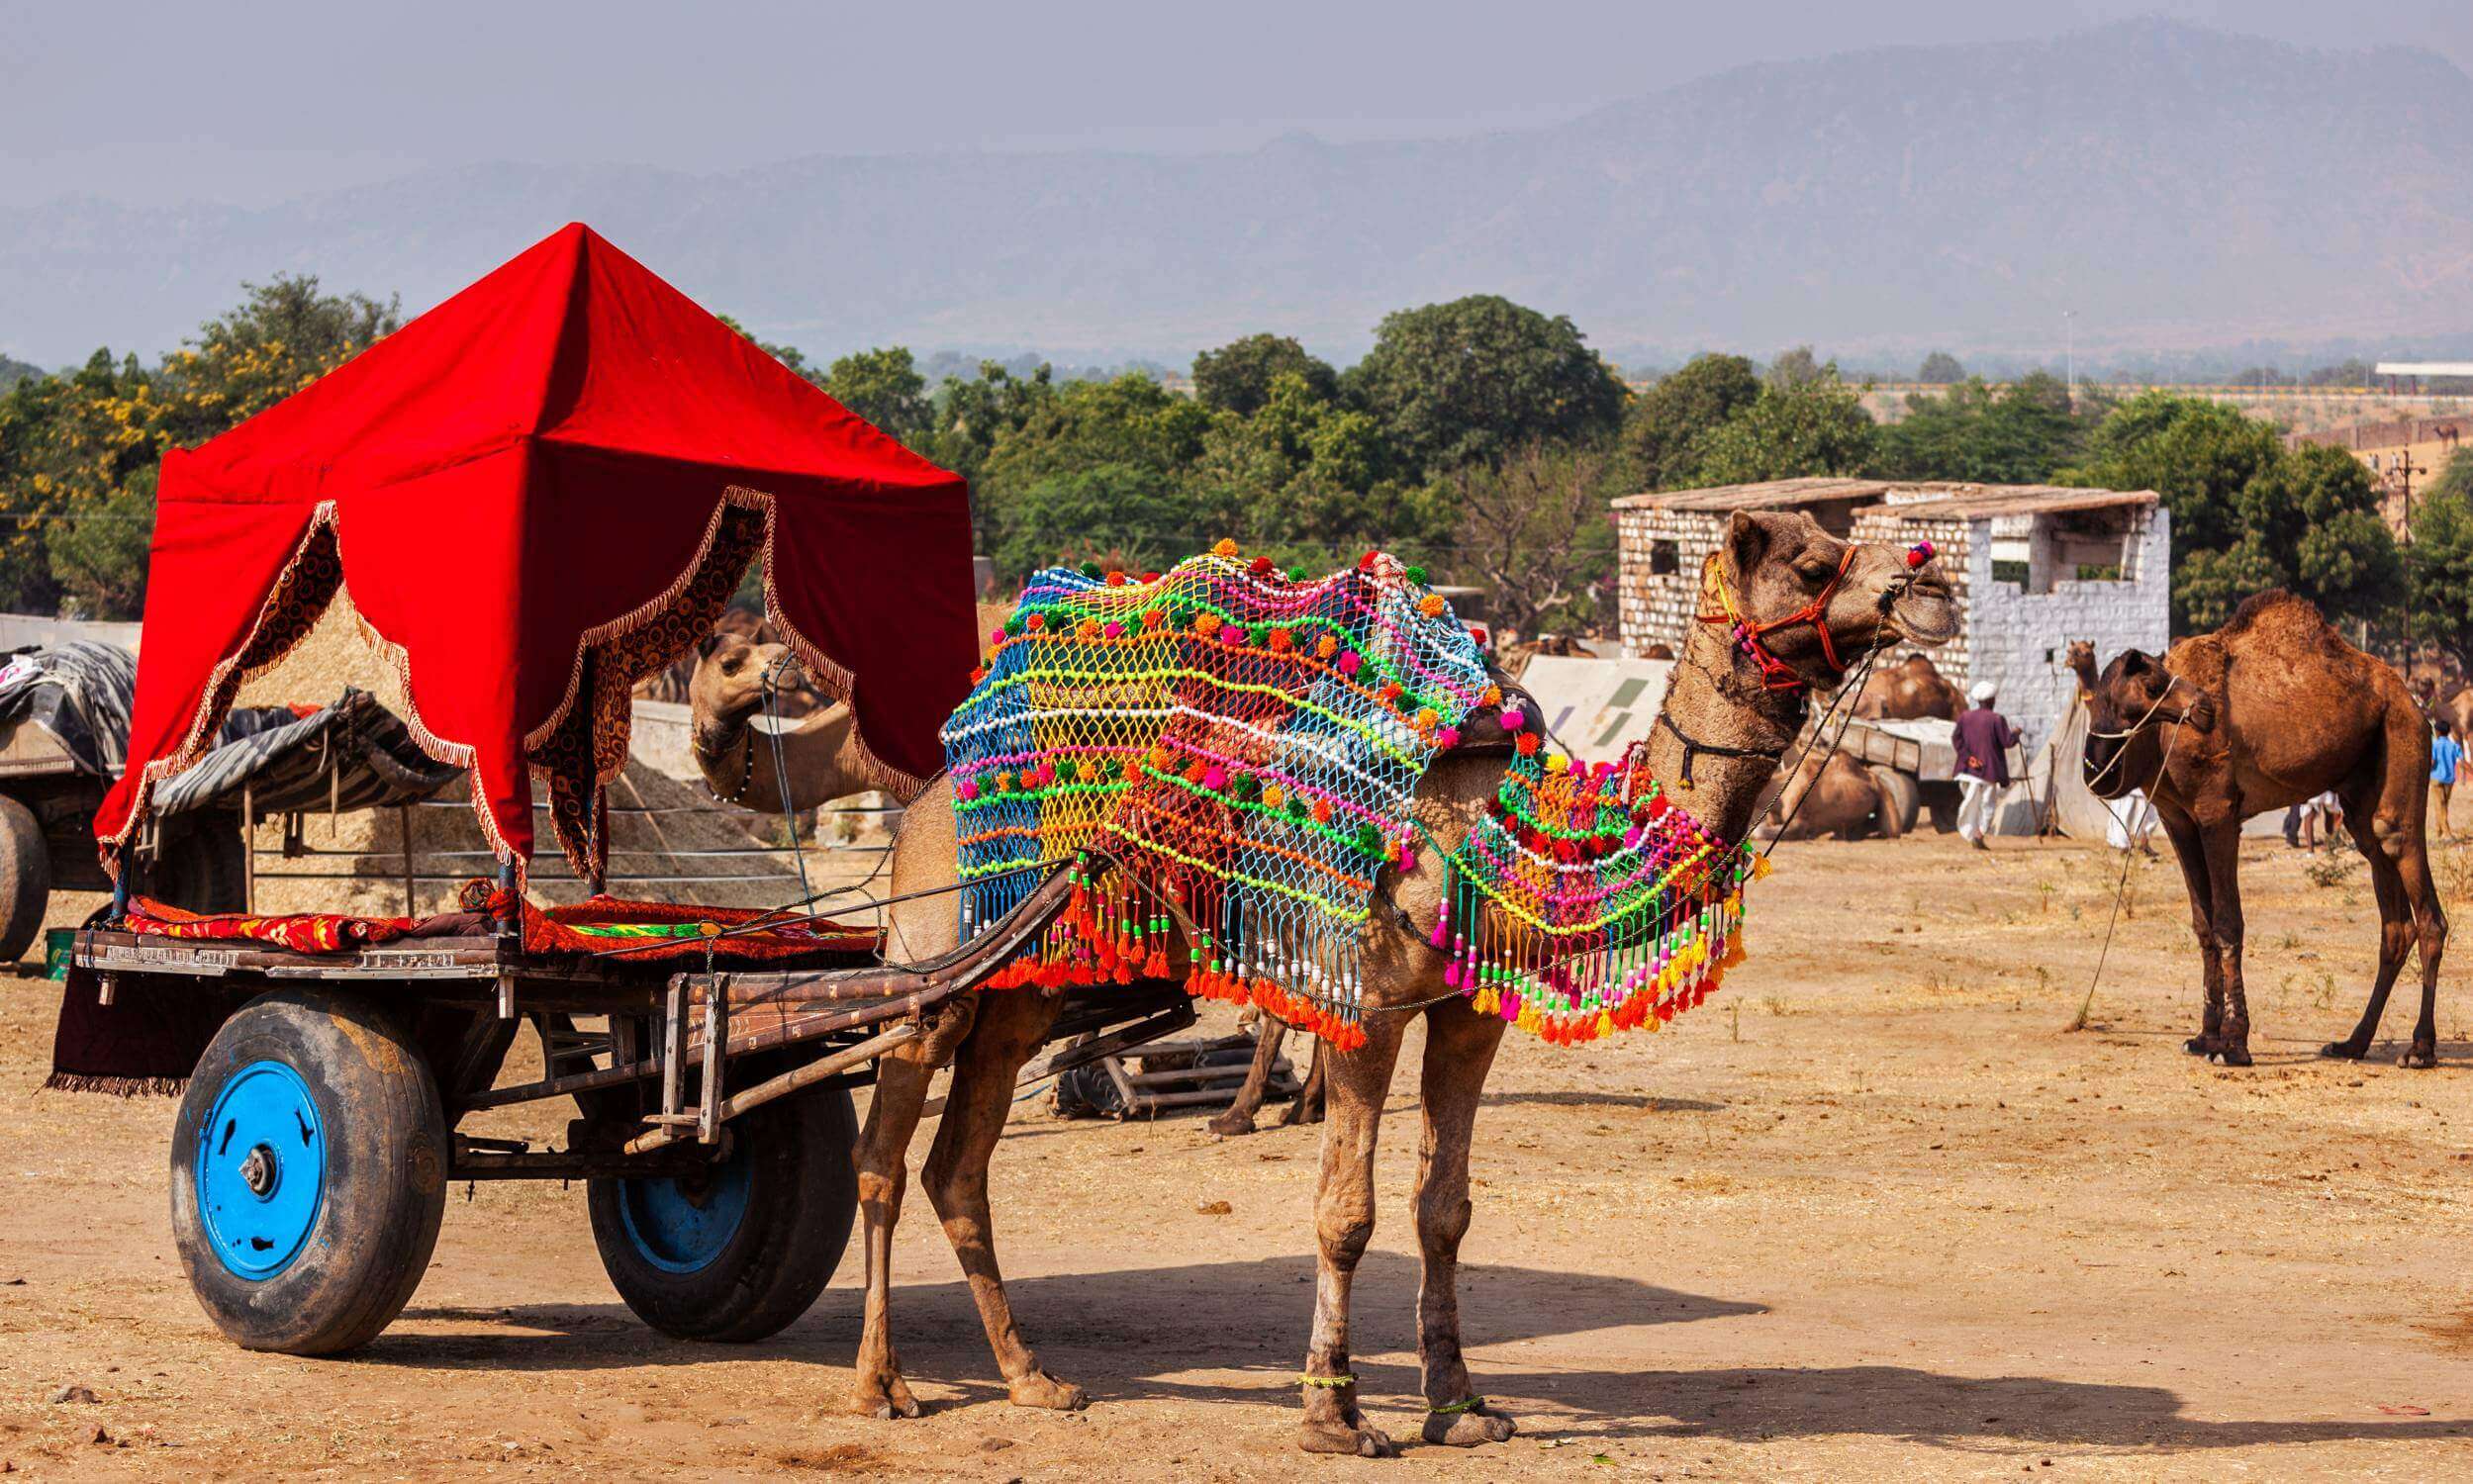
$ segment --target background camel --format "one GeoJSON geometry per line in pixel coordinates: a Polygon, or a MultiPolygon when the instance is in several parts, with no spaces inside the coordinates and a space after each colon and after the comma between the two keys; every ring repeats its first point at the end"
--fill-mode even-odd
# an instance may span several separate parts
{"type": "Polygon", "coordinates": [[[1947,680],[1928,656],[1917,652],[1898,663],[1876,667],[1854,702],[1853,713],[1857,719],[1913,719],[1936,718],[1953,721],[1965,704],[1956,687],[1947,680]]]}
{"type": "MultiPolygon", "coordinates": [[[[1380,1455],[1391,1443],[1362,1416],[1350,1364],[1351,1280],[1374,1231],[1373,1175],[1380,1119],[1409,1014],[1423,1016],[1426,1034],[1420,1079],[1421,1157],[1414,1214],[1423,1266],[1418,1311],[1426,1440],[1462,1446],[1507,1438],[1513,1421],[1474,1393],[1462,1352],[1457,1302],[1458,1250],[1470,1223],[1469,1159],[1474,1112],[1505,1023],[1443,989],[1441,964],[1425,940],[1440,907],[1443,872],[1431,868],[1380,878],[1408,922],[1371,927],[1364,948],[1367,1044],[1349,1053],[1325,1052],[1329,1099],[1314,1208],[1320,1266],[1299,1441],[1309,1451],[1380,1455]]],[[[1955,631],[1949,584],[1934,565],[1910,572],[1902,554],[1879,546],[1850,549],[1801,512],[1737,512],[1704,570],[1728,583],[1749,621],[1782,619],[1827,598],[1815,619],[1776,629],[1767,646],[1804,684],[1771,690],[1755,660],[1715,624],[1693,626],[1647,754],[1652,772],[1719,837],[1742,841],[1806,715],[1805,690],[1841,684],[1819,629],[1850,660],[1885,642],[1941,643],[1955,631]]],[[[904,1159],[934,1067],[951,1059],[953,1085],[920,1177],[970,1284],[1010,1398],[1019,1405],[1077,1408],[1082,1391],[1045,1373],[1016,1328],[996,1259],[988,1196],[988,1163],[1012,1101],[1017,1067],[1044,1040],[1060,1001],[1026,989],[966,996],[943,1011],[929,1034],[885,1058],[858,1156],[867,1279],[854,1406],[882,1418],[917,1414],[890,1337],[890,1252],[905,1180],[904,1159]]],[[[1415,793],[1414,817],[1445,852],[1466,836],[1495,793],[1504,766],[1500,728],[1471,727],[1470,740],[1433,763],[1415,793]]],[[[952,885],[957,877],[951,782],[940,779],[908,808],[892,867],[896,896],[952,885]]],[[[888,956],[922,962],[958,947],[958,919],[950,899],[911,899],[893,908],[888,956]]]]}
{"type": "Polygon", "coordinates": [[[1823,755],[1817,748],[1801,758],[1781,788],[1774,814],[1782,822],[1778,838],[1797,840],[1834,836],[1841,839],[1897,838],[1902,832],[1898,802],[1868,766],[1847,752],[1832,750],[1823,755]]]}
{"type": "Polygon", "coordinates": [[[2434,993],[2447,925],[2430,878],[2424,839],[2429,753],[2426,721],[2395,669],[2347,644],[2309,603],[2276,589],[2250,599],[2215,633],[2182,640],[2161,660],[2132,648],[2116,657],[2090,687],[2090,730],[2083,764],[2088,788],[2108,801],[2143,786],[2175,849],[2190,896],[2206,994],[2202,1031],[2186,1048],[2231,1066],[2249,1066],[2249,1020],[2242,978],[2243,918],[2238,887],[2238,841],[2242,820],[2333,789],[2369,869],[2382,922],[2377,976],[2362,1017],[2349,1039],[2324,1047],[2324,1056],[2357,1059],[2367,1054],[2398,972],[2418,945],[2422,972],[2422,1009],[2403,1066],[2429,1067],[2435,1062],[2434,993]]]}
{"type": "MultiPolygon", "coordinates": [[[[717,632],[705,642],[687,688],[692,713],[691,751],[710,790],[720,800],[767,812],[783,809],[782,774],[776,770],[775,742],[759,735],[751,721],[765,706],[765,676],[771,670],[785,690],[795,683],[798,673],[784,644],[753,642],[739,633],[717,632]]],[[[800,717],[779,734],[780,761],[789,778],[789,809],[796,814],[875,787],[866,778],[864,758],[855,744],[851,708],[838,702],[800,717]]]]}

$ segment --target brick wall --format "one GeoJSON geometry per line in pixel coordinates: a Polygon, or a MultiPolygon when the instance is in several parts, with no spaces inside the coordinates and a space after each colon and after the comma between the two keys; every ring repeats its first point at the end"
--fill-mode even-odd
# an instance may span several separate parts
{"type": "Polygon", "coordinates": [[[1620,638],[1628,653],[1638,654],[1654,643],[1665,644],[1679,655],[1683,639],[1697,611],[1699,576],[1703,561],[1719,542],[1727,517],[1704,512],[1647,509],[1618,510],[1620,638]],[[1673,571],[1662,574],[1654,571],[1656,542],[1672,542],[1673,571]]]}

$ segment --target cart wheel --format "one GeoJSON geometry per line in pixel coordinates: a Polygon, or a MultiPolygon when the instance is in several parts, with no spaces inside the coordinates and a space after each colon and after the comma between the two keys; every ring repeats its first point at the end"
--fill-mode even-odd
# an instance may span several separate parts
{"type": "Polygon", "coordinates": [[[855,1115],[846,1089],[824,1088],[782,1099],[729,1122],[729,1154],[708,1173],[692,1179],[601,1177],[588,1181],[588,1209],[604,1266],[625,1305],[652,1327],[679,1339],[745,1344],[772,1336],[802,1316],[824,1288],[845,1249],[856,1213],[855,1115]]]}
{"type": "Polygon", "coordinates": [[[26,804],[12,795],[0,794],[0,963],[17,961],[24,956],[42,928],[50,889],[51,876],[48,850],[40,823],[26,804]]]}
{"type": "Polygon", "coordinates": [[[241,1347],[313,1356],[349,1350],[376,1337],[402,1310],[428,1264],[442,1215],[444,1125],[433,1081],[412,1038],[375,1006],[318,990],[288,989],[260,995],[224,1023],[193,1071],[175,1126],[171,1161],[173,1231],[194,1291],[215,1325],[241,1347]]]}

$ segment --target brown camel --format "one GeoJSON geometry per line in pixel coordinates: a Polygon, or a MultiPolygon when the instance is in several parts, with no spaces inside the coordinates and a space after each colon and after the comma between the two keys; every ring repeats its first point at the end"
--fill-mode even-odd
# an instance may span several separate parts
{"type": "MultiPolygon", "coordinates": [[[[1462,1353],[1456,1283],[1459,1246],[1471,1220],[1469,1161],[1474,1117],[1504,1024],[1442,988],[1442,966],[1424,941],[1441,905],[1441,870],[1381,877],[1411,926],[1378,922],[1364,944],[1367,1045],[1326,1056],[1328,1103],[1314,1212],[1320,1263],[1300,1439],[1307,1451],[1381,1455],[1391,1444],[1361,1413],[1350,1367],[1350,1283],[1374,1230],[1373,1176],[1379,1126],[1409,1013],[1425,1018],[1416,1228],[1424,1259],[1418,1326],[1428,1441],[1466,1446],[1509,1438],[1513,1420],[1475,1396],[1462,1353]]],[[[987,1168],[1013,1098],[1017,1068],[1046,1038],[1061,1001],[1025,988],[967,996],[943,1009],[929,1034],[886,1057],[857,1156],[867,1278],[854,1407],[882,1418],[917,1415],[890,1338],[891,1242],[904,1187],[904,1159],[934,1067],[951,1059],[953,1085],[920,1176],[970,1284],[1012,1402],[1068,1409],[1084,1403],[1081,1389],[1046,1374],[1016,1328],[995,1257],[987,1168]]],[[[1751,621],[1785,619],[1827,598],[1816,616],[1772,631],[1767,647],[1806,686],[1834,687],[1844,679],[1831,654],[1851,660],[1881,643],[1940,643],[1955,631],[1949,583],[1932,564],[1910,574],[1902,553],[1880,547],[1849,548],[1801,512],[1737,512],[1708,567],[1729,583],[1751,621]]],[[[1803,688],[1771,689],[1758,663],[1716,625],[1694,626],[1647,760],[1677,799],[1724,839],[1746,837],[1779,762],[1807,718],[1803,688]]],[[[1495,793],[1506,761],[1475,736],[1430,766],[1412,804],[1418,822],[1447,851],[1472,828],[1495,793]]],[[[896,896],[950,885],[957,879],[951,781],[941,778],[908,810],[892,865],[896,896]]],[[[911,899],[892,909],[888,956],[915,964],[958,947],[958,917],[951,900],[911,899]]]]}
{"type": "MultiPolygon", "coordinates": [[[[1262,1010],[1253,1063],[1230,1107],[1210,1119],[1205,1126],[1212,1135],[1224,1138],[1245,1136],[1256,1132],[1256,1117],[1266,1097],[1273,1069],[1290,1026],[1262,1010]]],[[[1281,1126],[1320,1124],[1325,1114],[1325,1062],[1322,1042],[1311,1037],[1312,1059],[1309,1072],[1288,1107],[1278,1121],[1281,1126]]]]}
{"type": "Polygon", "coordinates": [[[1897,838],[1901,833],[1898,802],[1868,766],[1849,753],[1833,750],[1824,756],[1816,751],[1805,755],[1785,782],[1774,813],[1783,823],[1778,833],[1780,839],[1803,840],[1832,836],[1841,839],[1897,838]]]}
{"type": "Polygon", "coordinates": [[[1859,719],[1914,719],[1935,718],[1953,721],[1965,705],[1958,690],[1944,677],[1929,657],[1917,652],[1896,665],[1876,667],[1854,703],[1853,715],[1859,719]]]}
{"type": "Polygon", "coordinates": [[[2276,589],[2247,600],[2222,629],[2178,642],[2161,661],[2133,648],[2116,657],[2091,687],[2090,727],[2083,768],[2090,790],[2108,800],[2144,786],[2181,864],[2201,951],[2205,998],[2202,1032],[2185,1049],[2235,1067],[2251,1064],[2242,965],[2243,919],[2238,882],[2238,834],[2244,818],[2333,790],[2369,869],[2382,921],[2378,970],[2367,1007],[2350,1037],[2322,1049],[2329,1058],[2365,1057],[2399,971],[2418,946],[2422,972],[2422,1010],[2403,1066],[2435,1065],[2435,990],[2447,924],[2429,873],[2424,837],[2429,756],[2427,725],[2397,670],[2349,645],[2307,601],[2276,589]]]}
{"type": "MultiPolygon", "coordinates": [[[[710,789],[717,799],[772,813],[784,809],[784,796],[774,744],[751,723],[765,703],[766,674],[771,670],[778,686],[788,690],[797,672],[774,669],[788,661],[787,645],[754,642],[736,633],[717,632],[706,641],[688,687],[692,715],[691,752],[710,789]]],[[[876,786],[866,781],[865,762],[855,742],[850,707],[836,703],[799,718],[779,733],[779,758],[790,780],[789,810],[797,814],[876,786]]]]}

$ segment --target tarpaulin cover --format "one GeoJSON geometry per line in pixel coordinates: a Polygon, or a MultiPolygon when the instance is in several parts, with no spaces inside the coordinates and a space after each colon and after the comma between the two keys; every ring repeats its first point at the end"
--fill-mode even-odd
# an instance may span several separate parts
{"type": "Polygon", "coordinates": [[[297,642],[341,584],[404,673],[414,734],[433,757],[472,768],[481,822],[501,852],[530,856],[532,771],[546,775],[560,843],[586,872],[604,858],[602,788],[624,763],[628,685],[687,651],[717,616],[752,554],[765,554],[767,609],[818,683],[850,699],[878,783],[906,794],[940,766],[937,726],[967,692],[975,657],[968,496],[963,481],[903,448],[583,226],[570,225],[295,396],[200,447],[167,454],[162,467],[128,774],[97,814],[98,839],[121,842],[144,811],[149,786],[197,760],[241,680],[297,642]]]}

